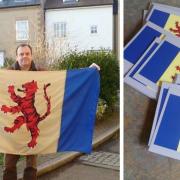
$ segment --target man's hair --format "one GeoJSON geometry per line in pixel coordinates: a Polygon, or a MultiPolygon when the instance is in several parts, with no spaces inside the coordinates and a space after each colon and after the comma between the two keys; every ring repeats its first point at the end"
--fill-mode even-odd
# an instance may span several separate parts
{"type": "Polygon", "coordinates": [[[30,50],[32,55],[32,47],[28,44],[21,44],[17,46],[16,51],[16,56],[17,54],[18,48],[21,47],[26,47],[27,46],[30,50]]]}

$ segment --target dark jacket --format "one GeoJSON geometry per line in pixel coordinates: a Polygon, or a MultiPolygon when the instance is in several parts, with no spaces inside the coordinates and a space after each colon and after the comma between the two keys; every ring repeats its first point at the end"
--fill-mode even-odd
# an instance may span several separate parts
{"type": "MultiPolygon", "coordinates": [[[[45,71],[45,69],[40,67],[36,66],[34,62],[32,60],[31,66],[29,70],[30,71],[45,71]]],[[[8,70],[21,70],[18,62],[16,61],[12,66],[8,67],[8,70]]]]}

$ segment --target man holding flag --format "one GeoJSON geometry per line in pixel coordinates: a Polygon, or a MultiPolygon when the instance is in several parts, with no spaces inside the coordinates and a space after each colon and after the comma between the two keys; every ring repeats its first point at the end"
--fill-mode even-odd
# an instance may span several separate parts
{"type": "MultiPolygon", "coordinates": [[[[11,67],[8,69],[12,70],[29,71],[41,71],[45,70],[45,69],[38,67],[37,67],[32,59],[32,49],[30,45],[26,44],[21,44],[17,47],[16,52],[16,60],[15,64],[11,67]]],[[[20,157],[20,155],[12,154],[5,154],[4,163],[5,169],[3,173],[3,180],[15,180],[17,179],[17,175],[16,164],[20,157]]],[[[26,155],[26,167],[24,171],[24,175],[23,179],[26,180],[36,180],[37,178],[37,155],[33,155],[35,154],[31,155],[26,155]]],[[[100,70],[100,67],[94,63],[89,67],[94,67],[98,70],[100,70]]],[[[1,109],[1,111],[8,112],[8,109],[2,106],[1,109]]],[[[33,147],[34,145],[31,144],[33,149],[33,147]]]]}

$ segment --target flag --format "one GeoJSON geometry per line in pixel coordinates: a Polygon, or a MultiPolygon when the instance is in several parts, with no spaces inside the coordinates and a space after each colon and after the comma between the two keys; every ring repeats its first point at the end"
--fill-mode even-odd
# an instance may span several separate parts
{"type": "Polygon", "coordinates": [[[158,99],[156,110],[153,122],[153,126],[152,127],[150,136],[148,145],[152,144],[151,143],[152,138],[158,123],[158,120],[159,122],[161,111],[162,113],[163,106],[165,103],[165,102],[169,89],[176,89],[180,87],[178,84],[177,79],[175,83],[169,83],[163,82],[161,87],[158,99]]]}
{"type": "Polygon", "coordinates": [[[160,83],[164,81],[169,82],[173,82],[175,79],[175,75],[178,73],[180,73],[180,54],[178,51],[177,55],[176,55],[171,63],[164,73],[162,75],[158,81],[157,83],[159,84],[160,83]]]}
{"type": "Polygon", "coordinates": [[[159,110],[155,111],[158,116],[156,128],[152,138],[152,141],[149,148],[150,151],[153,152],[166,156],[176,159],[180,159],[180,131],[180,120],[179,122],[180,114],[179,108],[180,102],[180,89],[179,85],[174,85],[172,84],[169,88],[163,104],[161,108],[159,105],[159,110]],[[157,112],[160,111],[160,114],[158,113],[157,112]]]}
{"type": "Polygon", "coordinates": [[[135,75],[135,77],[151,87],[157,89],[157,88],[163,81],[168,82],[173,82],[175,78],[175,74],[178,73],[179,69],[180,58],[179,54],[180,50],[178,41],[177,44],[173,40],[171,41],[167,39],[165,39],[161,44],[157,50],[156,48],[156,50],[147,61],[147,62],[143,64],[142,68],[138,70],[137,75],[135,75]]]}
{"type": "Polygon", "coordinates": [[[171,12],[167,12],[157,8],[154,8],[152,11],[152,12],[148,18],[146,19],[149,21],[157,25],[170,32],[179,37],[180,37],[180,14],[175,11],[170,13],[171,12]]]}
{"type": "Polygon", "coordinates": [[[129,77],[130,76],[132,79],[134,75],[141,66],[147,59],[154,51],[158,46],[160,44],[154,41],[145,52],[142,57],[141,61],[138,62],[137,65],[135,65],[132,69],[134,70],[130,73],[129,77]]]}
{"type": "Polygon", "coordinates": [[[85,69],[62,71],[23,71],[1,70],[0,73],[0,140],[0,153],[20,154],[24,155],[33,154],[46,154],[65,151],[75,151],[87,153],[90,153],[92,148],[92,141],[96,110],[99,92],[99,72],[94,68],[83,68],[85,69]]]}
{"type": "Polygon", "coordinates": [[[167,101],[164,108],[164,111],[161,116],[161,120],[160,124],[155,140],[154,144],[167,148],[172,150],[176,150],[177,151],[179,143],[180,137],[180,120],[179,122],[180,114],[179,108],[180,102],[180,97],[175,94],[169,94],[169,97],[167,94],[167,101]]]}
{"type": "MultiPolygon", "coordinates": [[[[150,25],[152,24],[146,24],[138,33],[126,46],[124,50],[124,58],[127,62],[132,65],[131,66],[137,62],[138,60],[143,54],[155,39],[157,37],[159,37],[163,34],[160,32],[152,26],[150,25]]],[[[128,69],[129,71],[129,68],[128,69]]]]}
{"type": "Polygon", "coordinates": [[[172,87],[170,86],[175,84],[163,82],[161,88],[158,99],[156,110],[154,118],[152,127],[149,140],[148,145],[152,144],[151,143],[154,132],[157,126],[157,125],[160,115],[161,112],[165,101],[165,99],[167,95],[169,87],[172,87]]]}
{"type": "Polygon", "coordinates": [[[138,61],[148,48],[149,48],[156,38],[158,38],[162,39],[167,36],[173,36],[169,32],[154,24],[150,22],[147,22],[140,30],[131,40],[125,47],[124,50],[124,74],[126,74],[132,67],[138,61]]]}
{"type": "Polygon", "coordinates": [[[126,83],[137,90],[146,95],[148,95],[148,97],[154,97],[155,92],[153,91],[151,90],[153,89],[147,88],[146,84],[144,84],[140,81],[136,80],[134,77],[135,74],[142,65],[155,50],[157,47],[158,49],[159,44],[161,40],[158,38],[153,41],[153,42],[148,48],[138,61],[130,70],[126,75],[124,79],[125,84],[126,83]]]}

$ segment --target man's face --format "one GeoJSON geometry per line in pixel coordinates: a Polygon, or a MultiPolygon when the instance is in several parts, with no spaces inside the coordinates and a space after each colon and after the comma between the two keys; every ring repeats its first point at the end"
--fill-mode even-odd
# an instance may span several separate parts
{"type": "Polygon", "coordinates": [[[29,69],[31,65],[32,60],[32,56],[30,48],[27,46],[23,46],[25,47],[19,47],[17,51],[16,60],[17,60],[19,64],[22,69],[29,69]]]}

